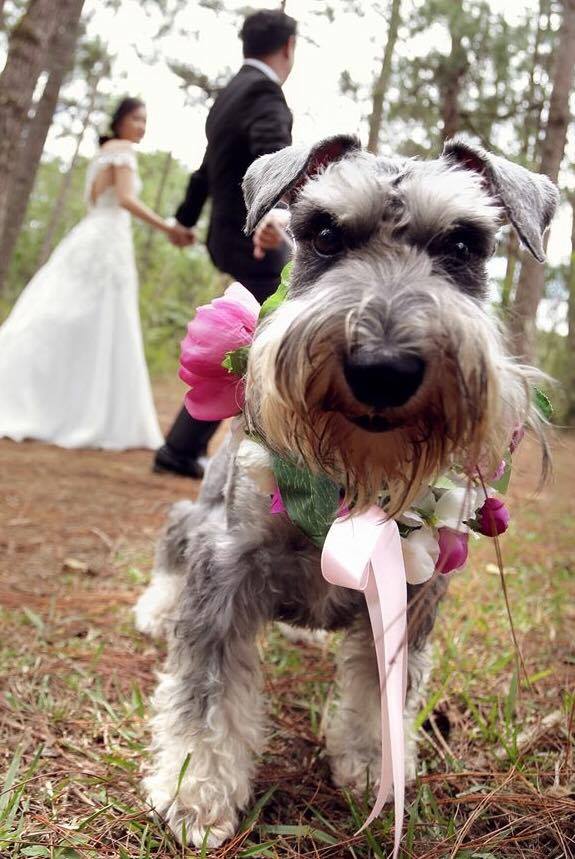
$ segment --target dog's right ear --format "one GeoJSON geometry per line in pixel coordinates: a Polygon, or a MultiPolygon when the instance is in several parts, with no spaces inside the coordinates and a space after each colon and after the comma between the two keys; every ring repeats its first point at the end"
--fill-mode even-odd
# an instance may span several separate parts
{"type": "Polygon", "coordinates": [[[459,136],[445,143],[442,158],[479,174],[487,187],[500,203],[522,242],[538,262],[544,262],[545,254],[543,238],[557,208],[559,201],[559,194],[555,185],[546,175],[534,173],[500,156],[493,155],[482,148],[467,142],[459,136]]]}
{"type": "Polygon", "coordinates": [[[347,135],[338,135],[326,139],[313,146],[290,146],[271,154],[262,156],[252,163],[245,174],[242,186],[248,214],[245,229],[246,234],[251,234],[263,216],[269,211],[284,197],[289,203],[306,180],[316,174],[329,164],[340,159],[349,153],[362,149],[358,138],[347,135]]]}

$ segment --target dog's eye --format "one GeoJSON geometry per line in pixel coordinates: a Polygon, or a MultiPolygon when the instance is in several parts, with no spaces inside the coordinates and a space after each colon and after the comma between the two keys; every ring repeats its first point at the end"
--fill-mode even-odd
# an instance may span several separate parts
{"type": "Polygon", "coordinates": [[[320,230],[312,239],[312,246],[318,255],[324,257],[330,257],[342,252],[344,248],[343,236],[340,229],[335,226],[328,226],[320,230]]]}
{"type": "Polygon", "coordinates": [[[464,261],[468,260],[471,254],[470,250],[467,244],[463,241],[459,241],[453,244],[453,253],[459,260],[464,261]]]}
{"type": "Polygon", "coordinates": [[[487,257],[492,249],[493,241],[489,234],[475,225],[460,224],[446,234],[441,234],[433,238],[426,247],[431,256],[443,258],[444,262],[451,260],[453,264],[463,265],[487,257]]]}

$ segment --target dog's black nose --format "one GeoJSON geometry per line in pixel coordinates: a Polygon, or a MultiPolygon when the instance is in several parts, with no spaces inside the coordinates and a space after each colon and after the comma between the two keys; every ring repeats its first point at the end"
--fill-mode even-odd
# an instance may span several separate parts
{"type": "Polygon", "coordinates": [[[408,402],[421,385],[425,372],[425,361],[415,354],[369,354],[360,349],[347,356],[344,363],[344,375],[353,394],[357,400],[376,409],[381,409],[402,406],[408,402]]]}

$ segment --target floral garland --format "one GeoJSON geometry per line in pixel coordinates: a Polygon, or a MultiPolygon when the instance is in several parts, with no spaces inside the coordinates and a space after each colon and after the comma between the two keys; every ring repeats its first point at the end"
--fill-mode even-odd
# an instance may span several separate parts
{"type": "MultiPolygon", "coordinates": [[[[524,428],[517,427],[496,473],[485,479],[478,469],[471,476],[456,467],[444,474],[417,497],[411,507],[396,519],[402,539],[407,581],[411,584],[420,584],[432,577],[435,572],[446,574],[462,569],[467,562],[469,534],[495,537],[507,531],[511,515],[500,495],[506,493],[511,473],[511,457],[524,435],[524,428]]],[[[262,305],[239,283],[232,284],[223,296],[198,309],[181,344],[180,378],[190,387],[185,399],[186,407],[192,416],[201,420],[218,420],[242,414],[245,397],[244,379],[250,349],[258,323],[281,304],[288,296],[290,264],[284,269],[278,290],[262,305]]],[[[285,515],[321,549],[334,518],[350,511],[342,507],[339,487],[324,475],[316,475],[272,453],[262,459],[253,448],[244,453],[246,465],[258,483],[269,491],[271,513],[285,515]],[[274,478],[270,484],[270,467],[274,478]]],[[[545,420],[549,420],[552,410],[548,398],[535,388],[535,406],[545,420]]],[[[265,440],[252,438],[247,444],[265,447],[265,440]]]]}

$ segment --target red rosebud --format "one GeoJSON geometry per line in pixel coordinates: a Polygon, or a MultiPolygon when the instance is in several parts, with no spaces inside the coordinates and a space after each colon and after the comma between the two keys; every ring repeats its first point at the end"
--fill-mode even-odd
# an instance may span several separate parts
{"type": "Polygon", "coordinates": [[[477,520],[479,524],[480,533],[484,535],[493,537],[502,534],[507,530],[510,519],[510,514],[501,498],[491,497],[486,499],[483,505],[477,513],[477,520]]]}
{"type": "Polygon", "coordinates": [[[446,574],[451,572],[464,566],[466,562],[468,553],[468,534],[446,527],[438,528],[439,557],[436,566],[436,570],[441,573],[446,574]]]}

